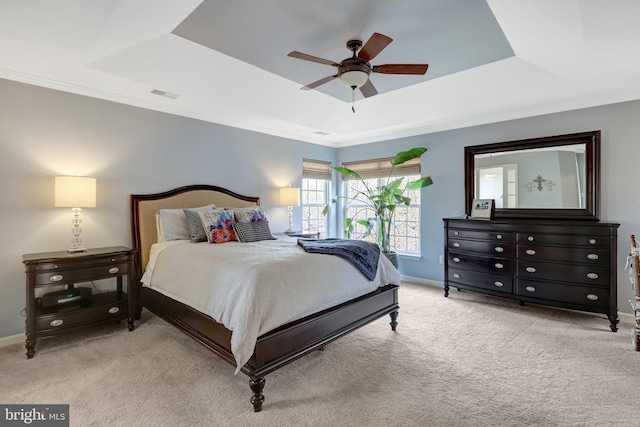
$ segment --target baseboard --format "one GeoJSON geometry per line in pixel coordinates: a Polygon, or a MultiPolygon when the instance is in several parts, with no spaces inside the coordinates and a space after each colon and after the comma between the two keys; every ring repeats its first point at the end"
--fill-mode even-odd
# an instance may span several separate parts
{"type": "MultiPolygon", "coordinates": [[[[443,289],[444,283],[439,281],[420,278],[402,275],[401,277],[402,281],[438,287],[443,289]]],[[[620,323],[631,326],[635,325],[635,316],[631,313],[622,312],[618,311],[618,315],[620,320],[620,323]]]]}
{"type": "Polygon", "coordinates": [[[16,335],[4,337],[0,337],[0,347],[3,347],[20,343],[24,343],[26,339],[26,338],[25,334],[18,334],[16,335]]]}

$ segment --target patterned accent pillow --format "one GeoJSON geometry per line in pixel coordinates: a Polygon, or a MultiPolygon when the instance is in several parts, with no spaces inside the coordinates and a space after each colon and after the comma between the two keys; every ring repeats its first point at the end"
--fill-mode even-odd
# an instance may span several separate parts
{"type": "Polygon", "coordinates": [[[267,221],[266,212],[261,208],[255,208],[234,208],[233,210],[235,217],[235,221],[240,222],[250,222],[267,221]]]}
{"type": "Polygon", "coordinates": [[[249,222],[233,222],[233,228],[236,234],[238,241],[242,243],[252,242],[264,240],[275,240],[270,231],[268,221],[264,220],[265,221],[249,222]]]}
{"type": "Polygon", "coordinates": [[[207,241],[207,235],[204,229],[200,218],[198,212],[200,211],[211,210],[215,209],[215,205],[212,204],[207,206],[196,208],[187,209],[183,209],[183,212],[186,217],[187,224],[191,241],[194,243],[207,241]]]}
{"type": "Polygon", "coordinates": [[[209,211],[199,211],[198,214],[199,215],[209,243],[225,243],[233,240],[237,240],[232,226],[234,222],[234,216],[232,211],[228,211],[221,209],[216,209],[209,211]]]}

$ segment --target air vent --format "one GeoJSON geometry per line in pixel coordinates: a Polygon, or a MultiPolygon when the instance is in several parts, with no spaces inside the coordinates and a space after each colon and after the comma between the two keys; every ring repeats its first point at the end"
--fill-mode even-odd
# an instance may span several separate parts
{"type": "Polygon", "coordinates": [[[171,99],[175,99],[179,97],[180,95],[172,93],[157,89],[153,89],[150,93],[161,96],[166,97],[171,99]]]}

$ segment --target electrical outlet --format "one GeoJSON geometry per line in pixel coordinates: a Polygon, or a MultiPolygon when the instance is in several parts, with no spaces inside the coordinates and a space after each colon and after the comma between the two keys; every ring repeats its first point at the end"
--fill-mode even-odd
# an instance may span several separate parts
{"type": "Polygon", "coordinates": [[[439,258],[439,264],[442,264],[440,265],[444,264],[444,255],[440,255],[439,258]]]}

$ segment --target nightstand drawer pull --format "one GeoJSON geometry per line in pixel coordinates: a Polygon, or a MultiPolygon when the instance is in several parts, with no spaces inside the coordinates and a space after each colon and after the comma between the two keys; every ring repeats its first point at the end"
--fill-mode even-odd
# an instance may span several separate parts
{"type": "Polygon", "coordinates": [[[588,299],[592,301],[594,301],[598,300],[598,296],[594,294],[589,294],[585,297],[588,299]]]}
{"type": "Polygon", "coordinates": [[[49,280],[52,282],[57,282],[62,280],[63,279],[63,275],[57,274],[50,276],[49,280]]]}
{"type": "Polygon", "coordinates": [[[526,269],[525,270],[530,273],[535,273],[537,271],[536,268],[532,267],[526,267],[526,269]]]}
{"type": "Polygon", "coordinates": [[[596,273],[590,272],[589,274],[588,272],[586,276],[590,279],[598,279],[599,275],[596,273]]]}
{"type": "Polygon", "coordinates": [[[454,247],[458,248],[460,247],[460,243],[456,242],[454,242],[453,245],[454,247]]]}
{"type": "Polygon", "coordinates": [[[503,287],[504,285],[503,283],[499,281],[495,281],[494,284],[497,287],[503,287]]]}
{"type": "Polygon", "coordinates": [[[120,308],[115,306],[110,308],[109,308],[108,312],[111,314],[115,314],[119,312],[120,310],[120,308]]]}
{"type": "Polygon", "coordinates": [[[453,277],[457,279],[460,278],[460,274],[456,273],[455,274],[454,272],[453,277]]]}
{"type": "Polygon", "coordinates": [[[495,237],[499,240],[501,240],[503,236],[500,234],[499,234],[495,237]]]}
{"type": "Polygon", "coordinates": [[[529,249],[524,252],[528,255],[535,255],[536,253],[536,251],[532,249],[529,249]]]}
{"type": "Polygon", "coordinates": [[[599,256],[596,254],[589,253],[591,254],[587,254],[587,258],[590,260],[595,260],[599,259],[599,256]]]}
{"type": "Polygon", "coordinates": [[[50,326],[55,327],[60,326],[65,322],[61,319],[55,319],[50,322],[50,326]]]}
{"type": "Polygon", "coordinates": [[[532,293],[536,291],[536,288],[532,286],[526,286],[525,289],[526,291],[531,292],[532,292],[532,293]]]}
{"type": "Polygon", "coordinates": [[[455,236],[459,235],[459,232],[458,231],[454,231],[454,235],[457,235],[455,236]]]}
{"type": "Polygon", "coordinates": [[[461,261],[460,260],[458,257],[454,257],[452,260],[457,263],[461,261]]]}
{"type": "Polygon", "coordinates": [[[121,270],[117,267],[111,267],[108,271],[109,273],[114,274],[119,272],[121,270]]]}
{"type": "Polygon", "coordinates": [[[495,251],[499,253],[502,253],[504,250],[504,248],[502,247],[495,247],[495,251]]]}
{"type": "Polygon", "coordinates": [[[500,263],[495,263],[494,266],[499,269],[505,268],[504,267],[504,265],[500,263]]]}

